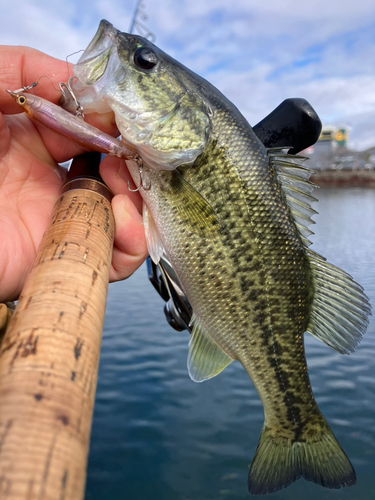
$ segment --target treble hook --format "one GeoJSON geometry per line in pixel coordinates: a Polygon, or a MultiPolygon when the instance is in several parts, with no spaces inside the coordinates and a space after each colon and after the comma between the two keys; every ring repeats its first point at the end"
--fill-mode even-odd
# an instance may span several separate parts
{"type": "Polygon", "coordinates": [[[59,83],[59,87],[65,99],[66,99],[66,94],[65,96],[64,88],[66,88],[71,96],[76,106],[76,116],[82,119],[84,119],[83,107],[81,105],[77,99],[71,87],[71,83],[73,79],[78,78],[74,76],[71,76],[68,80],[67,84],[66,85],[63,81],[59,83]]]}
{"type": "Polygon", "coordinates": [[[147,183],[144,183],[143,176],[142,178],[143,168],[143,163],[141,158],[137,155],[136,155],[133,160],[135,161],[138,167],[140,179],[140,183],[138,187],[136,189],[132,189],[131,190],[129,181],[127,181],[127,186],[129,191],[132,192],[137,192],[142,188],[147,191],[151,189],[151,183],[149,179],[147,183]]]}

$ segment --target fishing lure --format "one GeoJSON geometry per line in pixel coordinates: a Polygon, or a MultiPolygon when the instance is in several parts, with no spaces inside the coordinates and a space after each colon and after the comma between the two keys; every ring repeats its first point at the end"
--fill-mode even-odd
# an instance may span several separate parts
{"type": "Polygon", "coordinates": [[[6,90],[31,118],[36,121],[86,148],[128,160],[131,159],[137,162],[139,158],[135,149],[128,147],[123,143],[117,139],[105,133],[84,121],[79,116],[75,116],[62,108],[40,97],[22,92],[35,86],[34,84],[15,91],[6,90]]]}

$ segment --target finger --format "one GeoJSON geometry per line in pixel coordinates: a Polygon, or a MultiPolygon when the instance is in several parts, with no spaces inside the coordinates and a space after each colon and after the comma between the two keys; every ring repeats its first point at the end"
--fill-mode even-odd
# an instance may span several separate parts
{"type": "Polygon", "coordinates": [[[128,186],[128,182],[133,186],[133,182],[124,160],[111,156],[106,156],[100,166],[100,174],[107,185],[115,195],[120,194],[125,194],[130,198],[137,208],[140,214],[142,211],[142,199],[139,192],[130,192],[128,186]]]}
{"type": "Polygon", "coordinates": [[[58,85],[59,81],[66,81],[71,75],[71,64],[69,68],[66,62],[56,59],[41,52],[27,47],[22,47],[4,46],[0,52],[0,108],[3,113],[11,114],[19,112],[19,107],[16,103],[6,91],[6,89],[15,90],[31,84],[38,81],[38,95],[54,103],[58,103],[61,95],[58,85]],[[50,80],[46,78],[39,79],[43,76],[47,76],[50,80]]]}
{"type": "MultiPolygon", "coordinates": [[[[52,130],[32,120],[32,122],[42,138],[46,147],[50,152],[56,162],[62,162],[85,152],[91,151],[91,149],[86,148],[74,142],[74,138],[67,138],[52,130]]],[[[89,122],[98,128],[113,136],[119,135],[114,120],[114,114],[111,112],[106,114],[98,115],[95,114],[85,117],[85,121],[89,122]]]]}
{"type": "Polygon", "coordinates": [[[68,160],[77,155],[85,152],[85,149],[73,142],[66,139],[61,136],[50,131],[45,136],[39,132],[39,128],[36,123],[29,119],[25,112],[18,115],[11,115],[1,116],[5,119],[6,127],[2,128],[0,124],[0,153],[5,154],[11,145],[7,139],[8,133],[12,142],[13,149],[21,146],[26,157],[34,157],[47,164],[52,166],[68,160]]]}
{"type": "Polygon", "coordinates": [[[8,127],[5,119],[2,113],[0,113],[0,158],[4,158],[2,157],[8,152],[10,143],[11,136],[10,135],[10,131],[8,127]]]}
{"type": "MultiPolygon", "coordinates": [[[[15,101],[5,90],[17,90],[34,82],[38,82],[38,86],[28,91],[58,105],[61,97],[61,92],[59,88],[59,82],[66,82],[72,74],[72,65],[47,55],[37,50],[26,47],[20,47],[4,46],[0,52],[0,111],[6,114],[13,114],[22,112],[21,108],[15,101]],[[44,76],[49,78],[40,78],[44,76]]],[[[86,121],[96,127],[112,135],[119,135],[115,122],[114,113],[109,110],[110,112],[101,114],[92,113],[85,116],[86,121]]],[[[46,137],[48,141],[51,134],[48,130],[40,126],[41,134],[46,137]]]]}
{"type": "Polygon", "coordinates": [[[115,231],[114,246],[110,276],[110,281],[116,281],[124,279],[130,276],[144,261],[148,254],[141,215],[129,196],[123,194],[119,194],[114,197],[112,201],[112,205],[115,221],[115,231]]]}

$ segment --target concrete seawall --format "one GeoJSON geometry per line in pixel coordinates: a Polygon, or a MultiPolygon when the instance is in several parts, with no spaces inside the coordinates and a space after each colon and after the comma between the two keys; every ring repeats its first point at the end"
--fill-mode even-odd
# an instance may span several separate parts
{"type": "Polygon", "coordinates": [[[364,170],[333,170],[319,171],[311,176],[310,180],[322,188],[329,188],[340,187],[347,188],[352,187],[371,188],[375,188],[375,170],[364,170]]]}

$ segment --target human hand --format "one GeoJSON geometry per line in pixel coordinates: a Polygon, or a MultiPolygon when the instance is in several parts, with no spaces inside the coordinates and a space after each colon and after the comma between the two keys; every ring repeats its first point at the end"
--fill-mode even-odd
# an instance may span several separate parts
{"type": "MultiPolygon", "coordinates": [[[[57,165],[87,150],[34,122],[22,111],[5,89],[15,90],[30,84],[47,75],[57,89],[59,81],[68,81],[68,68],[66,63],[29,48],[2,46],[0,50],[0,302],[14,300],[19,296],[26,277],[32,265],[39,243],[48,224],[52,210],[65,177],[65,170],[57,165]]],[[[125,180],[130,178],[124,161],[114,157],[106,157],[101,166],[102,177],[115,193],[112,203],[116,226],[110,280],[115,281],[129,277],[141,264],[147,255],[144,233],[140,212],[142,203],[139,194],[129,192],[125,180]]],[[[48,79],[43,78],[32,92],[58,105],[61,93],[55,90],[48,79]]],[[[113,113],[102,115],[89,115],[87,121],[108,133],[116,135],[113,113]]]]}

